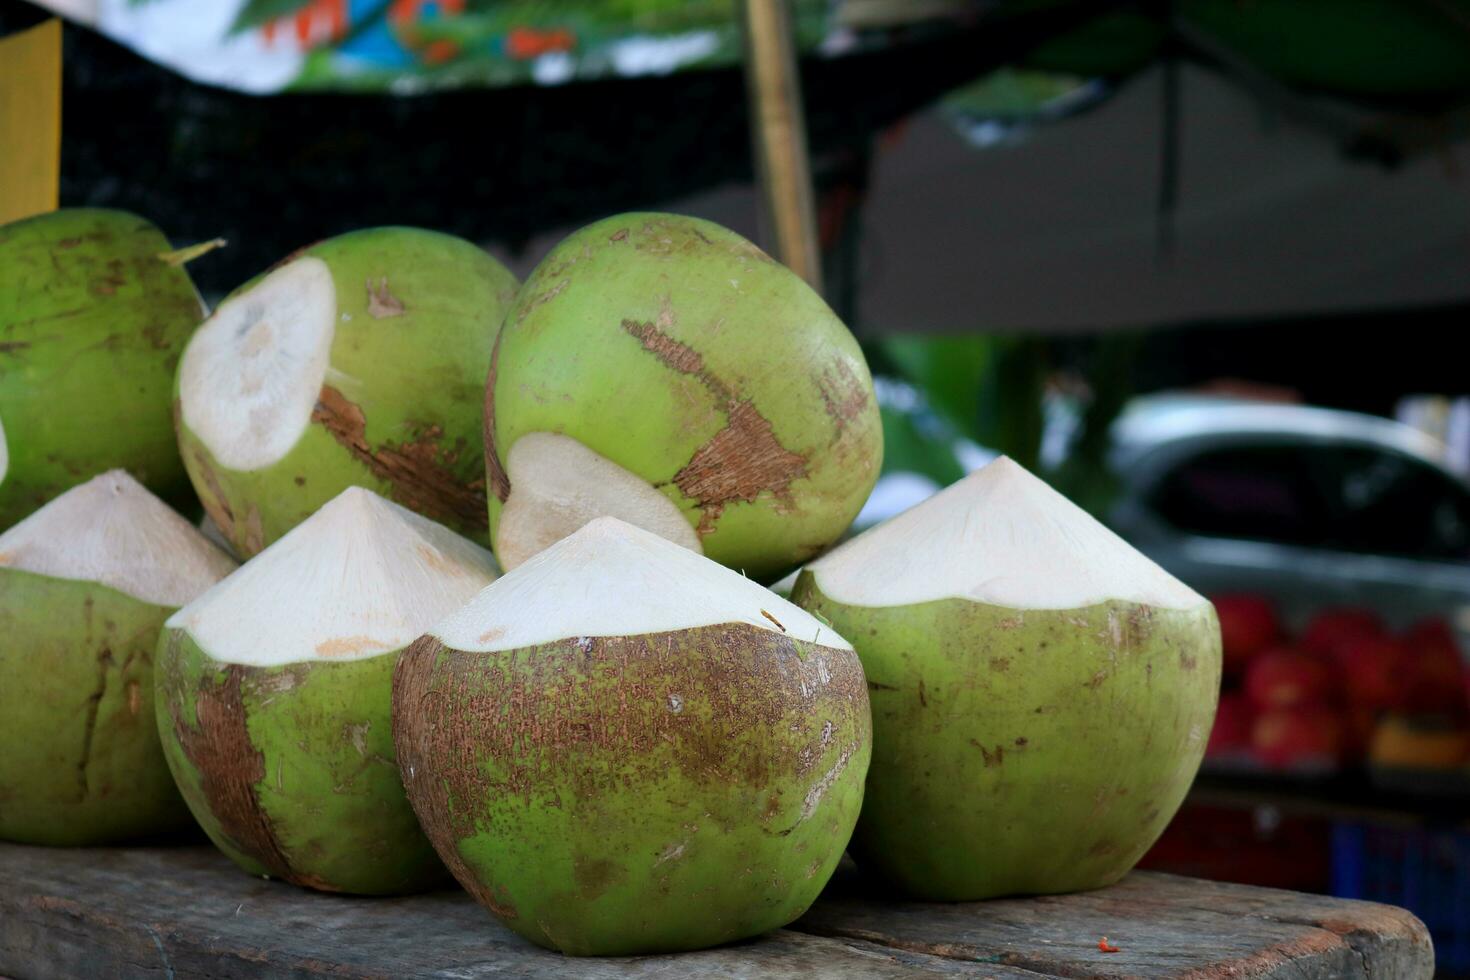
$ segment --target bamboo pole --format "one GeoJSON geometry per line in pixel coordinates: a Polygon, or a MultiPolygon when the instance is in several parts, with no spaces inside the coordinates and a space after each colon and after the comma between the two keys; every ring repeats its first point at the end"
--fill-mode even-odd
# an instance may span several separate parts
{"type": "Polygon", "coordinates": [[[28,30],[0,39],[0,225],[58,208],[61,135],[62,32],[60,20],[52,19],[28,30]]]}
{"type": "Polygon", "coordinates": [[[767,235],[773,238],[775,256],[818,291],[822,290],[821,261],[814,205],[814,198],[790,8],[787,0],[741,0],[747,91],[755,158],[767,235]]]}

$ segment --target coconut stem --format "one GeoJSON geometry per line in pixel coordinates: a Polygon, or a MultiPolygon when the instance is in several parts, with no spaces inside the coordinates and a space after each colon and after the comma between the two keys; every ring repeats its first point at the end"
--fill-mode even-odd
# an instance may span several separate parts
{"type": "Polygon", "coordinates": [[[211,240],[168,252],[158,253],[157,257],[166,263],[175,266],[182,266],[205,254],[227,245],[227,241],[223,238],[217,238],[211,240]]]}

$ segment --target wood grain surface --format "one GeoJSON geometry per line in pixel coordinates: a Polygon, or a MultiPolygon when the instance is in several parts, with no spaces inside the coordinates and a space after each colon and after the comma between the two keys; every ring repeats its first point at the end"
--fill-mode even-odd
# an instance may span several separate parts
{"type": "Polygon", "coordinates": [[[751,941],[687,955],[574,960],[537,948],[511,933],[458,891],[386,900],[334,897],[244,875],[208,846],[95,849],[49,849],[0,844],[0,977],[28,980],[59,978],[265,978],[510,977],[787,978],[994,977],[1003,980],[1043,977],[1155,977],[1428,978],[1434,969],[1431,944],[1422,924],[1407,911],[1387,906],[1139,872],[1112,888],[1076,895],[959,904],[909,903],[888,900],[847,867],[814,908],[799,922],[751,941]],[[1104,934],[1119,952],[1106,954],[1097,945],[1104,934]]]}

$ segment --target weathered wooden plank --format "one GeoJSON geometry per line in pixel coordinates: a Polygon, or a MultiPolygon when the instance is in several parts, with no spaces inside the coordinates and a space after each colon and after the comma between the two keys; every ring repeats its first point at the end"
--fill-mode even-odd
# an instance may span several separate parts
{"type": "Polygon", "coordinates": [[[992,977],[1001,980],[1096,976],[1427,978],[1432,974],[1432,950],[1422,924],[1406,911],[1385,906],[1139,872],[1113,888],[1080,895],[962,904],[894,903],[874,894],[848,869],[807,916],[789,928],[746,943],[685,955],[574,961],[535,947],[506,930],[459,892],[391,899],[332,897],[245,876],[208,847],[53,850],[0,844],[0,977],[40,980],[56,977],[235,978],[519,977],[794,978],[992,977]],[[1103,934],[1122,951],[1104,954],[1096,945],[1103,934]]]}
{"type": "Polygon", "coordinates": [[[862,880],[850,873],[834,881],[818,904],[794,928],[824,936],[863,940],[874,944],[968,962],[993,961],[1050,976],[1255,977],[1427,978],[1433,975],[1433,948],[1425,926],[1408,911],[1390,906],[1137,871],[1116,886],[1089,893],[971,903],[893,903],[865,890],[862,880]],[[1104,953],[1097,944],[1104,935],[1120,952],[1104,953]]]}
{"type": "MultiPolygon", "coordinates": [[[[687,955],[594,960],[569,959],[531,945],[500,925],[460,892],[389,899],[337,898],[243,875],[209,847],[46,850],[0,844],[0,974],[23,980],[62,978],[219,978],[558,977],[607,978],[765,977],[803,980],[826,977],[879,978],[975,975],[970,967],[943,958],[782,930],[755,941],[687,955]]],[[[1027,977],[1021,970],[995,972],[1003,980],[1027,977]]]]}

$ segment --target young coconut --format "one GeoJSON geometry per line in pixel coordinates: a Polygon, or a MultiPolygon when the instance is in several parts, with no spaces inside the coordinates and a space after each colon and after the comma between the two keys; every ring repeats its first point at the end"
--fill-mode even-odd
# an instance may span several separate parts
{"type": "Polygon", "coordinates": [[[523,287],[498,339],[486,390],[485,437],[492,541],[507,571],[598,515],[616,516],[763,581],[828,548],[846,529],[872,489],[881,466],[882,434],[871,378],[858,345],[841,321],[805,283],[737,234],[707,221],[668,214],[624,214],[592,224],[566,239],[543,260],[523,287]]]}
{"type": "Polygon", "coordinates": [[[235,563],[123,471],[110,471],[66,492],[0,536],[0,735],[0,839],[36,844],[95,845],[178,829],[190,823],[162,755],[153,718],[153,654],[163,622],[173,611],[234,570],[235,563]]]}
{"type": "Polygon", "coordinates": [[[157,227],[134,215],[112,210],[67,209],[0,226],[0,531],[10,526],[67,489],[113,467],[125,468],[155,492],[181,504],[191,496],[174,438],[169,409],[169,392],[180,351],[204,312],[188,273],[161,258],[171,247],[157,227]]]}
{"type": "Polygon", "coordinates": [[[1220,679],[1220,634],[1211,605],[1020,466],[1003,457],[931,498],[839,547],[801,572],[792,599],[855,639],[872,695],[875,746],[867,798],[854,842],[854,856],[913,895],[936,900],[970,900],[1015,893],[1055,893],[1105,886],[1124,875],[1163,831],[1192,782],[1210,731],[1220,679]]]}
{"type": "Polygon", "coordinates": [[[195,333],[181,360],[176,389],[179,445],[196,490],[208,513],[240,556],[252,557],[349,486],[363,486],[482,542],[487,542],[481,433],[481,398],[493,340],[517,286],[512,275],[486,252],[461,239],[425,230],[391,227],[353,232],[313,245],[235,291],[195,333]]]}
{"type": "Polygon", "coordinates": [[[412,816],[395,762],[390,719],[392,674],[398,651],[493,580],[496,571],[489,553],[437,524],[360,488],[349,488],[230,577],[167,620],[157,656],[158,725],[168,763],[191,811],[217,846],[246,871],[328,891],[368,894],[403,893],[428,887],[443,879],[443,870],[412,816]]]}
{"type": "Polygon", "coordinates": [[[599,518],[508,574],[412,646],[401,660],[394,681],[394,734],[410,800],[440,855],[464,887],[509,927],[534,942],[578,956],[694,949],[754,935],[794,920],[816,899],[844,850],[860,807],[869,754],[870,722],[862,670],[849,645],[830,628],[749,580],[666,540],[613,518],[599,518]]]}

